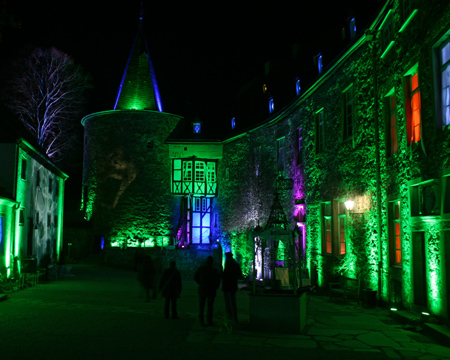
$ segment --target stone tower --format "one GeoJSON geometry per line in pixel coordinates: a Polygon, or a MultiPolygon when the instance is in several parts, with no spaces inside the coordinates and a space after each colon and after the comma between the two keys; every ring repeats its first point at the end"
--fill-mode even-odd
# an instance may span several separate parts
{"type": "Polygon", "coordinates": [[[164,142],[182,117],[163,112],[158,87],[143,28],[143,18],[141,13],[139,28],[128,59],[113,110],[102,111],[85,116],[82,120],[84,128],[84,148],[82,209],[85,214],[85,219],[92,222],[94,235],[102,244],[123,247],[142,245],[149,247],[168,244],[173,226],[174,200],[170,193],[171,165],[168,148],[164,142]]]}

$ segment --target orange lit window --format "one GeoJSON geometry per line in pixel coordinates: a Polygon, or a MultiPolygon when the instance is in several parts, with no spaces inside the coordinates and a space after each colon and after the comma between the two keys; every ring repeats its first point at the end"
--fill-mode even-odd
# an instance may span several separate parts
{"type": "Polygon", "coordinates": [[[323,219],[322,226],[323,226],[322,231],[322,245],[323,253],[329,255],[333,254],[333,248],[332,241],[333,243],[332,226],[332,209],[331,202],[321,203],[322,221],[323,219]]]}
{"type": "Polygon", "coordinates": [[[341,255],[345,255],[346,253],[346,247],[345,228],[345,218],[341,217],[340,216],[338,220],[339,224],[339,254],[341,255]]]}
{"type": "Polygon", "coordinates": [[[332,243],[331,224],[331,219],[325,219],[326,227],[325,229],[326,233],[326,252],[327,254],[331,254],[332,252],[332,243]]]}
{"type": "Polygon", "coordinates": [[[406,94],[405,105],[407,125],[407,129],[408,145],[410,145],[421,140],[421,101],[418,74],[417,72],[408,77],[408,82],[405,93],[406,94]]]}

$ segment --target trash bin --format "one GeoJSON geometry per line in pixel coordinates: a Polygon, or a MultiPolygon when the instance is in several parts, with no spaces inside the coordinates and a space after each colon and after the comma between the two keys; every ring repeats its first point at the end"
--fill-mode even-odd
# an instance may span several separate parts
{"type": "Polygon", "coordinates": [[[369,308],[375,307],[376,303],[376,296],[377,292],[376,290],[368,289],[364,289],[363,292],[363,306],[369,308]]]}

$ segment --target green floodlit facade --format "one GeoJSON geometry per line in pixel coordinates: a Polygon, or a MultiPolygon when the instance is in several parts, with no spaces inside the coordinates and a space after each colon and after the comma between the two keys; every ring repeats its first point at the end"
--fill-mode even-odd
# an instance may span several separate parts
{"type": "Polygon", "coordinates": [[[331,279],[338,274],[361,280],[362,289],[375,289],[380,302],[429,312],[447,322],[450,314],[450,159],[449,147],[450,103],[448,79],[450,54],[450,4],[432,5],[413,3],[410,13],[404,13],[400,1],[388,1],[365,33],[356,38],[338,60],[325,68],[319,79],[290,104],[267,119],[265,124],[223,142],[223,158],[218,166],[220,219],[222,228],[240,259],[247,259],[247,272],[251,273],[252,259],[251,238],[255,235],[253,228],[267,221],[276,181],[273,174],[280,170],[279,159],[284,161],[283,173],[295,183],[292,189],[278,191],[280,200],[291,221],[300,224],[294,231],[298,239],[305,234],[302,267],[308,269],[311,282],[326,290],[331,279]],[[298,216],[298,204],[305,204],[306,217],[298,216]],[[354,200],[354,208],[348,211],[344,206],[344,201],[354,200]],[[284,137],[284,147],[281,151],[276,141],[284,137]]]}
{"type": "Polygon", "coordinates": [[[59,170],[34,147],[23,138],[14,143],[1,144],[2,186],[10,197],[0,197],[1,238],[0,245],[0,271],[8,276],[14,276],[21,271],[25,260],[34,259],[38,267],[42,257],[48,252],[53,260],[57,262],[62,249],[64,194],[65,181],[68,176],[59,170]]]}
{"type": "MultiPolygon", "coordinates": [[[[264,264],[265,269],[257,269],[259,276],[274,277],[274,265],[292,270],[296,262],[308,276],[311,283],[326,291],[334,276],[341,275],[360,280],[362,289],[375,289],[380,303],[426,311],[448,322],[450,311],[450,138],[450,99],[448,95],[450,67],[450,4],[414,4],[406,14],[399,0],[389,0],[365,32],[356,37],[336,61],[324,67],[319,77],[284,108],[279,107],[258,122],[259,126],[213,141],[204,141],[200,135],[202,123],[193,123],[191,138],[168,138],[181,117],[142,107],[131,101],[145,92],[120,91],[124,108],[89,115],[83,119],[85,130],[85,145],[82,206],[87,220],[92,221],[95,236],[106,237],[108,246],[125,249],[129,247],[167,248],[177,244],[179,260],[196,264],[196,251],[211,248],[219,241],[224,251],[232,250],[247,275],[252,275],[254,263],[264,264]],[[257,230],[267,223],[276,191],[287,218],[299,254],[293,254],[285,242],[273,235],[263,253],[258,247],[262,237],[257,230]],[[354,200],[353,208],[346,209],[346,200],[354,200]]],[[[139,62],[147,75],[137,76],[141,82],[143,76],[149,76],[147,62],[139,62]]],[[[240,123],[240,117],[235,116],[233,126],[240,123]]]]}

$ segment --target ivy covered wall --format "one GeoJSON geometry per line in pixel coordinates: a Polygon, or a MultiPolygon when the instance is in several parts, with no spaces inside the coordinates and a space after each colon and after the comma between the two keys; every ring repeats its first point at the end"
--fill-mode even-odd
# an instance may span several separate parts
{"type": "Polygon", "coordinates": [[[97,236],[104,236],[107,245],[124,247],[137,245],[141,243],[147,247],[167,245],[174,225],[178,198],[172,196],[170,192],[171,164],[168,147],[164,142],[179,120],[179,116],[153,111],[111,111],[94,114],[84,118],[85,132],[85,147],[83,185],[83,207],[86,219],[93,221],[94,231],[97,236]]]}
{"type": "Polygon", "coordinates": [[[449,166],[449,148],[450,134],[447,127],[437,125],[439,108],[436,104],[441,94],[438,86],[440,73],[437,64],[437,44],[450,29],[450,5],[443,2],[420,3],[409,21],[401,14],[400,1],[387,1],[385,10],[359,39],[299,98],[274,116],[268,116],[266,124],[226,143],[220,169],[220,194],[219,198],[222,229],[233,245],[236,234],[249,233],[259,222],[262,226],[267,219],[275,190],[277,165],[276,140],[285,136],[285,154],[286,176],[293,180],[293,189],[279,191],[281,203],[290,220],[294,219],[296,202],[306,203],[306,263],[311,275],[323,288],[332,275],[338,273],[363,280],[363,286],[377,290],[380,301],[389,302],[397,295],[394,283],[400,283],[402,306],[427,308],[437,315],[448,317],[450,288],[444,272],[446,266],[445,251],[450,251],[444,240],[444,232],[450,228],[449,216],[441,205],[439,214],[415,215],[411,205],[417,201],[412,187],[433,179],[440,189],[437,196],[444,202],[449,201],[445,191],[449,166]],[[346,225],[346,255],[325,255],[323,248],[323,216],[321,205],[326,202],[340,202],[349,199],[359,199],[358,211],[345,213],[346,225]],[[421,140],[408,146],[407,134],[406,107],[410,106],[405,86],[412,69],[418,70],[421,99],[421,140]],[[389,229],[391,213],[389,209],[393,203],[399,204],[399,219],[401,231],[401,264],[393,264],[389,229]],[[398,147],[396,154],[390,154],[390,124],[388,96],[395,95],[396,126],[398,147]],[[353,88],[353,134],[344,137],[345,95],[353,88]],[[384,27],[392,21],[393,44],[386,53],[382,38],[384,27]],[[317,115],[322,109],[324,116],[324,150],[317,149],[319,132],[317,115]],[[298,128],[302,133],[303,161],[298,160],[298,128]],[[417,269],[423,257],[426,279],[421,280],[417,269]],[[424,250],[422,256],[419,250],[420,245],[424,250]],[[230,175],[225,181],[227,168],[230,175]]]}

